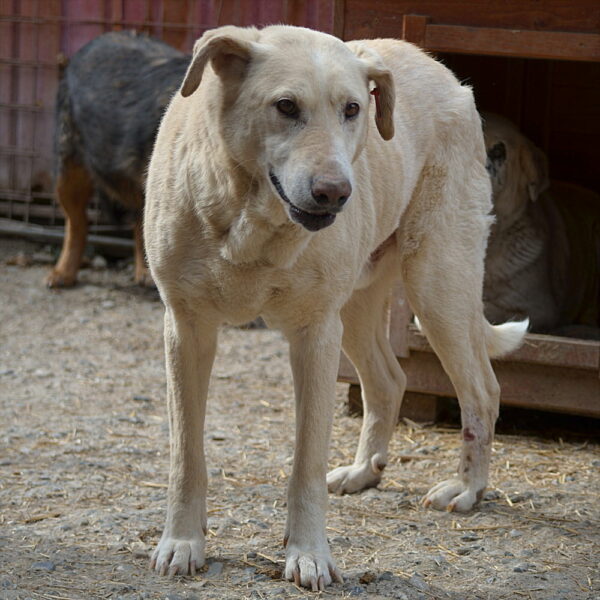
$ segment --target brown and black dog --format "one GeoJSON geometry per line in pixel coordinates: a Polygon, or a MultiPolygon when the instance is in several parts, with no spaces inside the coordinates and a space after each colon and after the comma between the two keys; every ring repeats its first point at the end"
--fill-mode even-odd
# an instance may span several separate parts
{"type": "Polygon", "coordinates": [[[166,106],[183,78],[191,58],[158,40],[133,32],[111,32],[94,39],[75,54],[65,69],[59,85],[57,100],[55,144],[56,158],[56,194],[66,216],[64,243],[59,260],[45,281],[50,288],[70,286],[75,283],[85,247],[88,227],[87,205],[95,192],[135,214],[135,281],[140,284],[153,284],[145,263],[141,226],[146,169],[160,120],[166,106]]]}

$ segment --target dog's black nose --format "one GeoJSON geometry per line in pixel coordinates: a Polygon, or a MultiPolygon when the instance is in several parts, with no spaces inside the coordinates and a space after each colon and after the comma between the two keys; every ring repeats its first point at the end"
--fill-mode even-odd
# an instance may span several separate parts
{"type": "Polygon", "coordinates": [[[351,183],[346,178],[314,177],[311,187],[312,197],[319,206],[325,209],[332,210],[338,209],[342,207],[348,199],[352,191],[351,183]]]}

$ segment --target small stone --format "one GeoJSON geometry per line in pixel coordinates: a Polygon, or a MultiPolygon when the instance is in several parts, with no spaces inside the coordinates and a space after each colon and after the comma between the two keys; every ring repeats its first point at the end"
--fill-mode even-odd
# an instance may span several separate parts
{"type": "Polygon", "coordinates": [[[409,582],[413,586],[421,591],[429,590],[430,586],[425,582],[421,576],[415,573],[410,577],[409,582]]]}
{"type": "Polygon", "coordinates": [[[224,565],[222,562],[212,562],[209,566],[206,575],[207,578],[214,577],[221,575],[224,565]]]}
{"type": "Polygon", "coordinates": [[[448,563],[446,556],[442,554],[437,554],[439,555],[432,556],[433,560],[438,567],[440,567],[448,563]]]}
{"type": "Polygon", "coordinates": [[[528,491],[528,492],[521,493],[517,493],[509,495],[509,498],[512,503],[519,503],[530,499],[534,496],[533,492],[528,491]]]}
{"type": "Polygon", "coordinates": [[[56,566],[53,562],[49,561],[39,561],[41,562],[36,562],[32,564],[31,569],[37,571],[43,571],[52,572],[56,570],[56,566]]]}
{"type": "Polygon", "coordinates": [[[131,544],[131,552],[135,558],[148,558],[150,550],[150,546],[143,542],[139,541],[131,544]]]}
{"type": "Polygon", "coordinates": [[[415,543],[423,545],[432,545],[433,543],[431,539],[425,536],[418,536],[415,541],[415,543]]]}
{"type": "Polygon", "coordinates": [[[522,536],[523,534],[523,533],[515,529],[513,529],[509,531],[509,536],[513,538],[517,538],[522,536]]]}
{"type": "Polygon", "coordinates": [[[351,545],[351,544],[350,540],[346,537],[342,536],[336,536],[331,539],[331,543],[336,545],[343,546],[347,546],[351,545]]]}
{"type": "Polygon", "coordinates": [[[366,591],[362,586],[354,585],[356,586],[351,587],[349,591],[349,596],[354,597],[359,596],[367,592],[366,591]]]}
{"type": "Polygon", "coordinates": [[[501,496],[500,492],[499,492],[495,490],[490,490],[485,493],[483,499],[487,501],[492,500],[496,500],[500,498],[501,496]]]}
{"type": "Polygon", "coordinates": [[[111,309],[115,307],[116,305],[116,303],[112,300],[106,300],[101,303],[101,307],[105,309],[111,309]]]}
{"type": "Polygon", "coordinates": [[[376,576],[373,572],[369,571],[365,571],[359,578],[359,582],[363,584],[367,584],[371,583],[376,580],[376,576]]]}
{"type": "Polygon", "coordinates": [[[378,576],[377,580],[380,581],[390,581],[394,579],[394,574],[390,571],[386,571],[384,572],[378,576]]]}
{"type": "Polygon", "coordinates": [[[474,534],[466,534],[460,537],[460,539],[463,541],[477,541],[481,539],[480,537],[474,534]]]}
{"type": "Polygon", "coordinates": [[[52,371],[46,369],[42,369],[40,368],[41,369],[36,369],[33,373],[34,376],[40,378],[48,378],[52,376],[53,375],[52,371]]]}
{"type": "Polygon", "coordinates": [[[102,270],[107,268],[107,262],[106,260],[103,256],[99,255],[95,255],[91,262],[91,267],[96,270],[102,270]]]}
{"type": "Polygon", "coordinates": [[[520,573],[528,571],[531,567],[532,566],[528,563],[518,563],[513,569],[514,572],[520,573]]]}

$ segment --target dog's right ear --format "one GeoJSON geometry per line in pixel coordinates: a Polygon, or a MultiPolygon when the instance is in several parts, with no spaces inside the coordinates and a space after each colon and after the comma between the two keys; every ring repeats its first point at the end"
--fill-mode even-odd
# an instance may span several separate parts
{"type": "Polygon", "coordinates": [[[253,42],[258,37],[258,31],[254,28],[240,28],[232,26],[226,26],[208,31],[194,43],[193,56],[185,76],[181,89],[182,96],[188,97],[197,89],[201,81],[206,65],[210,59],[214,71],[221,77],[241,77],[251,59],[253,42]]]}

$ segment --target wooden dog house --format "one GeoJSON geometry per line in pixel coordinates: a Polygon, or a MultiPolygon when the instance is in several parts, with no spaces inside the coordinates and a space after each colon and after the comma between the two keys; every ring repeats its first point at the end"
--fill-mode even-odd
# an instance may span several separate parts
{"type": "MultiPolygon", "coordinates": [[[[549,155],[551,177],[575,182],[600,192],[597,164],[597,148],[600,132],[600,5],[586,0],[567,2],[553,1],[509,0],[503,3],[429,0],[377,2],[349,0],[345,4],[344,38],[387,37],[402,33],[402,37],[439,56],[459,77],[473,85],[479,109],[492,111],[509,117],[549,155]]],[[[504,360],[495,361],[495,369],[502,387],[501,404],[600,417],[600,342],[529,334],[522,348],[504,360]]],[[[394,293],[390,317],[390,336],[395,353],[408,377],[408,407],[410,414],[435,419],[436,396],[454,396],[452,385],[423,335],[411,324],[412,316],[399,287],[394,293]]],[[[350,363],[342,356],[339,375],[341,380],[356,384],[358,380],[350,363]]]]}

